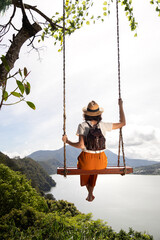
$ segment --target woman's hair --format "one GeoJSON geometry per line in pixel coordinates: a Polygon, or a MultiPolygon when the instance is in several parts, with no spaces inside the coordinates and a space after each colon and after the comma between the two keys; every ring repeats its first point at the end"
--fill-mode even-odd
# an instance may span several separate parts
{"type": "Polygon", "coordinates": [[[102,116],[101,115],[95,116],[89,116],[84,114],[84,117],[85,121],[90,121],[94,120],[98,122],[100,122],[102,120],[102,116]]]}

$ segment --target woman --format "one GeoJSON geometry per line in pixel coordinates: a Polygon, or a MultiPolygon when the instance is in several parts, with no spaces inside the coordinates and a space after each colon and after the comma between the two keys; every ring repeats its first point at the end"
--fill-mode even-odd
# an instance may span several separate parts
{"type": "MultiPolygon", "coordinates": [[[[126,125],[125,115],[124,115],[122,99],[119,99],[120,113],[120,122],[118,123],[106,123],[101,121],[102,119],[101,114],[103,113],[103,109],[99,108],[98,104],[94,101],[92,101],[88,104],[87,108],[83,108],[83,110],[85,122],[82,122],[78,127],[77,134],[79,137],[79,141],[77,142],[71,142],[65,134],[62,139],[62,141],[74,147],[82,149],[82,151],[78,158],[78,160],[77,167],[81,169],[88,170],[103,169],[107,167],[107,158],[104,152],[105,149],[99,150],[89,150],[87,146],[88,146],[86,140],[90,130],[92,127],[96,127],[101,130],[102,135],[105,136],[106,131],[110,131],[112,130],[121,128],[126,125]]],[[[94,198],[93,191],[96,183],[97,177],[97,175],[84,175],[80,176],[81,186],[86,186],[86,187],[88,191],[88,195],[86,199],[88,201],[93,201],[95,197],[94,198]]]]}

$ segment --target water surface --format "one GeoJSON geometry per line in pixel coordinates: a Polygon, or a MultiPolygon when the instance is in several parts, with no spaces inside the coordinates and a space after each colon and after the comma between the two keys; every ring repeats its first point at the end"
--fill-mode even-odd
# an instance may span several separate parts
{"type": "Polygon", "coordinates": [[[87,191],[84,187],[80,187],[79,180],[79,176],[68,176],[65,178],[59,175],[52,175],[52,178],[56,181],[57,185],[56,187],[51,189],[51,192],[57,200],[63,199],[68,201],[74,203],[78,210],[84,213],[92,213],[94,219],[102,219],[108,223],[115,231],[119,231],[121,229],[128,231],[129,227],[131,227],[135,230],[144,232],[145,231],[148,233],[153,235],[155,240],[160,240],[160,176],[151,176],[129,175],[124,176],[118,175],[99,175],[97,180],[97,184],[94,192],[95,196],[95,200],[91,202],[86,201],[87,191]]]}

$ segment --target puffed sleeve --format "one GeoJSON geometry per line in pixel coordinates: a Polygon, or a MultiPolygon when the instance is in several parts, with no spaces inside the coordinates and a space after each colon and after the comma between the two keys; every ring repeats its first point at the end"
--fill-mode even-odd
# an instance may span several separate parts
{"type": "Polygon", "coordinates": [[[111,131],[113,127],[113,123],[105,123],[105,127],[106,131],[111,131]]]}
{"type": "Polygon", "coordinates": [[[101,130],[105,133],[107,131],[111,131],[113,126],[113,123],[107,122],[100,122],[101,130]]]}
{"type": "Polygon", "coordinates": [[[80,136],[78,135],[84,135],[85,128],[84,130],[84,128],[81,123],[80,125],[79,123],[76,135],[80,136]]]}

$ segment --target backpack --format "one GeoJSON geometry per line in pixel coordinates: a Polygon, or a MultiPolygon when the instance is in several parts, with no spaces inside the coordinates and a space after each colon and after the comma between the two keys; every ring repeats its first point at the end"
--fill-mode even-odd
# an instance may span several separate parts
{"type": "Polygon", "coordinates": [[[84,143],[86,147],[87,150],[91,150],[93,151],[100,150],[104,150],[105,148],[105,137],[104,137],[100,128],[99,129],[96,123],[96,125],[92,127],[88,122],[86,122],[89,126],[89,131],[87,135],[86,137],[85,135],[84,143]]]}

